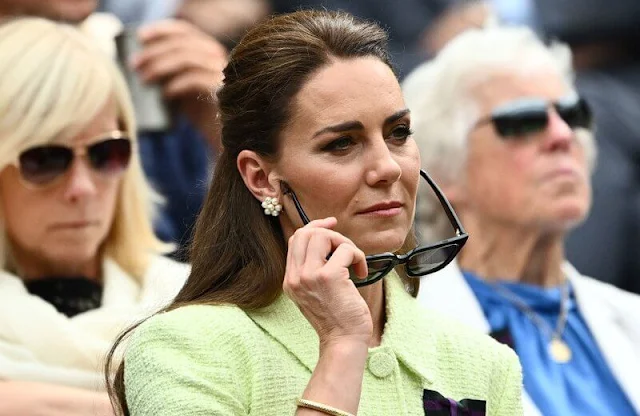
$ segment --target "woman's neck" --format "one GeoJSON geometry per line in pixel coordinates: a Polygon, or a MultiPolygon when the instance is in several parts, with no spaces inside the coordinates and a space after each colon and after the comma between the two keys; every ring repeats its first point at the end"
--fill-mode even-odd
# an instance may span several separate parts
{"type": "Polygon", "coordinates": [[[358,289],[361,295],[367,304],[371,314],[373,326],[373,331],[370,343],[369,344],[370,347],[375,347],[380,345],[386,320],[386,315],[385,298],[383,280],[377,281],[377,283],[367,286],[358,289]]]}
{"type": "Polygon", "coordinates": [[[77,277],[81,276],[93,280],[101,280],[102,266],[99,256],[80,262],[54,262],[40,256],[32,255],[23,251],[14,249],[11,254],[16,273],[22,280],[36,280],[53,276],[60,277],[77,277]]]}
{"type": "Polygon", "coordinates": [[[471,236],[458,257],[458,263],[463,270],[467,270],[486,280],[498,279],[516,281],[546,287],[552,287],[561,284],[564,280],[562,269],[562,264],[564,260],[564,250],[563,245],[564,233],[544,233],[539,230],[520,228],[516,228],[511,225],[490,224],[486,222],[479,226],[480,222],[468,221],[467,230],[471,236]]]}

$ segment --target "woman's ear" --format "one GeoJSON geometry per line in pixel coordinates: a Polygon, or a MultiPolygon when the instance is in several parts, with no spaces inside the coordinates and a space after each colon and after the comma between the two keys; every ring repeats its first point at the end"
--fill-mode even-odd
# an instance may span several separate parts
{"type": "Polygon", "coordinates": [[[262,201],[267,197],[274,197],[278,198],[280,195],[280,190],[274,182],[272,165],[256,152],[248,150],[242,150],[237,157],[237,167],[244,182],[251,193],[255,196],[257,200],[262,201]]]}

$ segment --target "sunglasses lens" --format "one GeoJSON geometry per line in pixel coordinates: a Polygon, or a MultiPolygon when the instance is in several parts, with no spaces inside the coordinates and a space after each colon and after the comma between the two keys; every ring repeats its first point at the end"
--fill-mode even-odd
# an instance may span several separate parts
{"type": "Polygon", "coordinates": [[[93,168],[102,173],[110,175],[118,174],[125,170],[129,164],[131,153],[131,142],[127,139],[110,139],[94,144],[88,148],[88,157],[93,168]]]}
{"type": "Polygon", "coordinates": [[[592,114],[586,100],[576,97],[574,98],[559,101],[556,105],[556,109],[561,118],[572,128],[592,128],[592,114]]]}
{"type": "Polygon", "coordinates": [[[393,261],[390,259],[383,259],[379,260],[374,260],[367,262],[368,269],[368,273],[367,280],[371,280],[372,278],[377,277],[381,274],[386,273],[392,265],[393,261]]]}
{"type": "Polygon", "coordinates": [[[385,275],[391,270],[393,264],[393,260],[389,258],[384,259],[368,260],[367,263],[368,269],[368,273],[367,278],[363,279],[357,276],[350,270],[351,278],[357,286],[363,286],[374,282],[378,280],[385,275]]]}
{"type": "Polygon", "coordinates": [[[503,138],[515,138],[524,137],[530,134],[544,130],[548,122],[548,114],[546,108],[538,110],[534,109],[528,110],[523,110],[512,113],[494,117],[493,121],[497,131],[503,138]]]}
{"type": "Polygon", "coordinates": [[[73,153],[71,149],[60,146],[40,146],[27,150],[19,155],[19,159],[20,173],[25,180],[36,185],[44,185],[54,180],[66,171],[70,164],[73,158],[73,153]]]}
{"type": "Polygon", "coordinates": [[[413,275],[422,276],[431,273],[440,269],[449,263],[454,257],[458,250],[458,244],[452,244],[415,253],[410,257],[406,265],[408,271],[413,275]]]}
{"type": "Polygon", "coordinates": [[[520,138],[525,137],[529,134],[541,131],[547,126],[548,118],[548,101],[538,98],[525,98],[509,102],[500,106],[493,111],[491,119],[498,134],[504,138],[520,138]]]}

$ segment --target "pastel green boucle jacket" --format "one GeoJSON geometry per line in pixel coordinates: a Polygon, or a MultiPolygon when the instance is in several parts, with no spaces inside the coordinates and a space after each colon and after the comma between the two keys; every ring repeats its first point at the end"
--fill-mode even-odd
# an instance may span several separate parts
{"type": "MultiPolygon", "coordinates": [[[[295,415],[295,400],[304,391],[318,358],[318,337],[291,299],[282,294],[275,303],[258,312],[246,312],[234,306],[187,306],[151,318],[134,332],[125,354],[125,382],[128,407],[132,416],[253,415],[295,415]]],[[[369,349],[358,416],[399,415],[425,415],[424,391],[435,391],[454,403],[469,399],[486,401],[487,415],[521,416],[521,369],[515,354],[507,347],[499,344],[487,336],[421,307],[404,289],[398,275],[392,274],[385,278],[387,321],[380,346],[369,349]]]]}

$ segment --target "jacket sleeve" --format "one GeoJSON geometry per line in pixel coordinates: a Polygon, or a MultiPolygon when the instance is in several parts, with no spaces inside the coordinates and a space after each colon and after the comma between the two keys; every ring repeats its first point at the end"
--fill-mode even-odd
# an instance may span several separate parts
{"type": "Polygon", "coordinates": [[[499,357],[499,361],[496,365],[499,369],[496,377],[498,394],[493,397],[496,397],[493,404],[489,400],[488,416],[519,416],[524,414],[523,410],[522,397],[523,387],[521,366],[519,361],[513,350],[506,346],[501,346],[505,350],[499,357]]]}
{"type": "Polygon", "coordinates": [[[243,349],[232,348],[233,342],[224,334],[212,334],[204,329],[200,330],[193,323],[178,319],[165,319],[161,314],[148,321],[135,331],[126,349],[124,370],[125,390],[128,408],[131,416],[152,416],[235,415],[247,415],[247,411],[243,400],[244,394],[234,363],[242,362],[243,357],[235,356],[243,349]]]}

